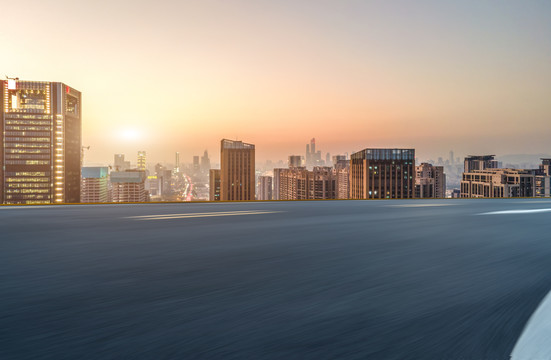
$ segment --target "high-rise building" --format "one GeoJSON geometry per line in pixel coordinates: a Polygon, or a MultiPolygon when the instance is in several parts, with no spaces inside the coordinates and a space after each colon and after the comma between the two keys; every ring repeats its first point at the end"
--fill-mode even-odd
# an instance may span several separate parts
{"type": "Polygon", "coordinates": [[[11,204],[46,203],[80,203],[81,167],[81,92],[59,82],[20,81],[16,79],[0,80],[0,185],[0,203],[11,204]]]}
{"type": "Polygon", "coordinates": [[[494,169],[499,168],[498,160],[495,160],[495,155],[476,155],[474,156],[469,156],[465,157],[464,162],[464,172],[469,173],[475,170],[479,170],[494,169]]]}
{"type": "Polygon", "coordinates": [[[179,152],[176,152],[175,155],[175,166],[173,170],[173,173],[176,175],[180,173],[180,156],[179,152]]]}
{"type": "Polygon", "coordinates": [[[301,167],[302,165],[302,159],[300,155],[290,155],[288,158],[288,166],[289,168],[294,167],[301,167]]]}
{"type": "Polygon", "coordinates": [[[207,150],[205,150],[203,155],[201,158],[201,171],[206,174],[207,173],[208,173],[211,167],[210,161],[207,150]]]}
{"type": "Polygon", "coordinates": [[[145,181],[146,175],[144,171],[132,170],[125,171],[115,171],[110,173],[110,180],[112,187],[112,202],[144,202],[148,200],[148,196],[145,187],[145,181]]]}
{"type": "Polygon", "coordinates": [[[274,176],[273,177],[273,190],[272,194],[273,200],[280,200],[280,193],[279,191],[280,187],[281,171],[285,169],[278,168],[274,168],[276,169],[273,169],[274,176]]]}
{"type": "Polygon", "coordinates": [[[270,176],[259,176],[258,179],[258,193],[257,200],[272,200],[272,177],[270,176]]]}
{"type": "Polygon", "coordinates": [[[221,200],[225,201],[229,201],[255,200],[255,145],[244,143],[241,141],[235,141],[224,139],[221,142],[221,200]]]}
{"type": "Polygon", "coordinates": [[[309,169],[311,169],[316,166],[320,166],[325,165],[321,157],[321,151],[316,151],[316,142],[315,138],[312,138],[309,145],[308,143],[306,146],[305,167],[309,169]]]}
{"type": "Polygon", "coordinates": [[[125,161],[125,155],[123,154],[115,154],[114,157],[114,170],[117,171],[122,171],[129,170],[131,166],[130,161],[125,161]]]}
{"type": "Polygon", "coordinates": [[[210,169],[209,172],[209,200],[212,201],[219,201],[221,200],[220,195],[221,184],[220,177],[220,169],[210,169]]]}
{"type": "Polygon", "coordinates": [[[108,167],[82,167],[81,201],[83,203],[100,203],[108,201],[108,167]]]}
{"type": "Polygon", "coordinates": [[[317,199],[337,199],[337,192],[336,175],[332,168],[328,167],[315,167],[311,172],[304,167],[294,167],[289,169],[277,169],[279,174],[279,200],[294,200],[317,199]]]}
{"type": "Polygon", "coordinates": [[[141,171],[145,171],[146,169],[146,151],[140,151],[138,152],[137,163],[137,169],[141,171]]]}
{"type": "Polygon", "coordinates": [[[337,199],[350,199],[350,170],[349,161],[344,160],[344,164],[343,162],[335,164],[335,169],[337,180],[337,199]]]}
{"type": "Polygon", "coordinates": [[[391,199],[414,198],[415,170],[415,149],[365,149],[351,155],[350,174],[350,197],[353,199],[391,199]]]}
{"type": "Polygon", "coordinates": [[[427,163],[423,163],[416,167],[415,190],[415,198],[444,198],[446,190],[446,179],[443,166],[434,166],[427,163]]]}

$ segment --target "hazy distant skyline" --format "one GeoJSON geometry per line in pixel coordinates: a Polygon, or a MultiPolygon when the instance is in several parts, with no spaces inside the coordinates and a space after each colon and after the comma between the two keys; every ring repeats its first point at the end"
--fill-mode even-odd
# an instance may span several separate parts
{"type": "Polygon", "coordinates": [[[0,71],[23,80],[62,81],[83,92],[83,144],[92,146],[86,154],[86,163],[110,163],[114,153],[125,153],[133,162],[138,150],[147,150],[150,162],[171,161],[178,150],[184,163],[207,150],[216,163],[221,138],[232,138],[256,144],[258,161],[284,159],[291,154],[304,154],[306,143],[315,136],[321,150],[332,155],[372,147],[414,147],[420,159],[445,157],[451,148],[459,155],[469,153],[548,153],[551,130],[551,4],[547,1],[322,1],[105,1],[81,2],[32,0],[2,4],[2,17],[0,71]]]}

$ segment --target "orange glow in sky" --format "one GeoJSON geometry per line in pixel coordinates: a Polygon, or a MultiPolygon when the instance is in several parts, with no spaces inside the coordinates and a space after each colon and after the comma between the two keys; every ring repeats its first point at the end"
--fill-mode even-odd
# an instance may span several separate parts
{"type": "Polygon", "coordinates": [[[291,154],[303,154],[306,143],[315,136],[320,150],[334,154],[352,152],[367,147],[415,147],[420,158],[444,156],[451,148],[458,153],[551,153],[548,139],[551,134],[551,3],[543,1],[462,2],[422,1],[329,1],[325,0],[291,1],[92,1],[88,2],[31,0],[23,2],[12,1],[2,4],[0,69],[8,75],[27,80],[61,81],[83,92],[83,144],[92,146],[86,154],[86,163],[110,163],[114,153],[125,153],[133,162],[138,150],[146,150],[150,161],[171,161],[178,150],[184,163],[207,149],[217,163],[220,138],[238,139],[256,144],[258,161],[284,159],[291,154]]]}

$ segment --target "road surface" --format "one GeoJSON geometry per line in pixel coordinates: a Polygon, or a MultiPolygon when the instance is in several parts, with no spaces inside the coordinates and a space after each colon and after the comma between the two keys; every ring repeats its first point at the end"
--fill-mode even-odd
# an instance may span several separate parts
{"type": "Polygon", "coordinates": [[[528,322],[551,288],[551,200],[503,200],[326,201],[57,206],[35,207],[0,207],[0,359],[411,359],[508,359],[528,322]]]}

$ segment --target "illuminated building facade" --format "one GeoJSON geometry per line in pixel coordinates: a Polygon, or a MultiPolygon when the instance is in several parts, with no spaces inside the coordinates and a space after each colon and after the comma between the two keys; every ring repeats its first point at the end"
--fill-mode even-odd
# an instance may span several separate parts
{"type": "Polygon", "coordinates": [[[1,135],[0,156],[0,180],[2,187],[0,194],[0,204],[80,203],[81,167],[81,93],[65,84],[56,82],[22,81],[9,79],[0,81],[0,131],[1,135]]]}
{"type": "Polygon", "coordinates": [[[220,169],[210,169],[209,172],[209,200],[212,201],[220,201],[220,184],[221,186],[220,177],[220,169]]]}
{"type": "Polygon", "coordinates": [[[351,155],[350,170],[350,199],[392,199],[413,198],[415,187],[415,149],[365,149],[351,155]]]}
{"type": "Polygon", "coordinates": [[[141,171],[145,171],[146,169],[146,151],[138,151],[137,160],[137,169],[141,171]]]}
{"type": "Polygon", "coordinates": [[[222,201],[232,201],[255,200],[255,145],[244,143],[241,141],[235,141],[224,139],[221,142],[221,168],[220,175],[221,187],[220,196],[222,201]]]}

